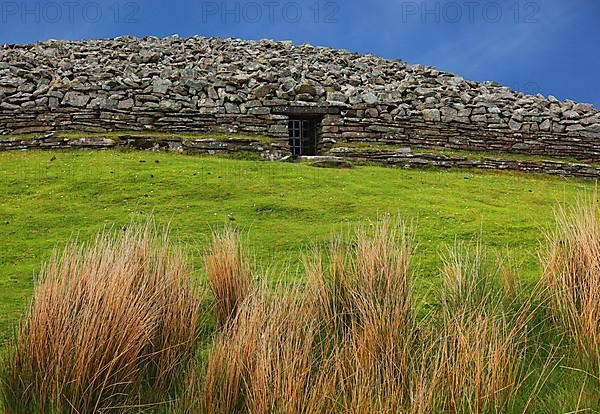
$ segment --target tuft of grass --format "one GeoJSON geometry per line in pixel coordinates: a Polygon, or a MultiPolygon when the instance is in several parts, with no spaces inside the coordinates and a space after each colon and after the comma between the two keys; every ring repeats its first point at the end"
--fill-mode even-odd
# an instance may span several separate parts
{"type": "Polygon", "coordinates": [[[337,345],[343,361],[337,363],[339,388],[342,392],[343,412],[397,412],[408,405],[413,359],[418,353],[416,315],[412,290],[413,281],[410,266],[413,250],[413,231],[401,221],[395,221],[386,215],[370,228],[362,227],[358,231],[354,242],[347,253],[351,278],[349,297],[349,313],[351,317],[350,336],[337,345]]]}
{"type": "Polygon", "coordinates": [[[316,315],[306,297],[297,290],[286,292],[278,289],[279,293],[271,294],[264,290],[255,292],[243,305],[237,317],[216,343],[208,362],[205,392],[207,412],[238,412],[261,413],[281,412],[298,413],[318,412],[324,408],[323,397],[314,392],[319,372],[313,369],[319,362],[314,359],[318,325],[316,315]]]}
{"type": "Polygon", "coordinates": [[[249,293],[252,283],[250,265],[247,254],[242,248],[239,233],[230,227],[225,227],[223,232],[213,232],[212,243],[207,252],[204,259],[208,283],[215,300],[215,311],[218,325],[222,327],[228,322],[230,318],[235,317],[239,307],[249,293]]]}
{"type": "Polygon", "coordinates": [[[595,197],[591,199],[582,199],[572,208],[559,208],[556,212],[557,225],[555,229],[547,233],[547,248],[542,257],[543,277],[550,300],[550,311],[555,321],[574,345],[576,354],[583,368],[600,383],[600,209],[595,197]]]}
{"type": "MultiPolygon", "coordinates": [[[[376,224],[373,231],[361,230],[351,245],[343,245],[340,239],[332,247],[329,258],[331,273],[324,271],[319,256],[304,261],[311,278],[309,284],[286,289],[282,285],[272,291],[265,285],[255,286],[225,322],[209,353],[205,368],[195,375],[196,383],[191,382],[190,391],[183,396],[183,405],[191,412],[241,412],[256,413],[287,412],[291,413],[342,412],[347,408],[358,411],[363,407],[375,408],[368,402],[387,382],[391,382],[385,401],[390,405],[402,387],[396,384],[408,378],[397,363],[408,358],[410,347],[401,344],[413,343],[415,329],[408,277],[408,262],[412,251],[405,227],[395,228],[390,220],[384,220],[376,224]],[[368,366],[369,370],[364,382],[360,377],[368,366]]],[[[222,249],[222,240],[228,240],[229,252],[239,252],[235,235],[227,229],[215,238],[218,249],[222,249]]],[[[208,257],[214,256],[214,247],[208,257]]]]}
{"type": "Polygon", "coordinates": [[[8,413],[73,413],[117,411],[141,411],[151,405],[163,403],[183,378],[184,369],[195,354],[199,323],[200,297],[182,253],[177,249],[169,250],[168,233],[159,234],[151,222],[143,226],[132,225],[116,236],[105,233],[99,234],[91,245],[71,244],[61,253],[56,253],[41,272],[31,304],[15,337],[7,358],[3,361],[1,394],[8,413]]]}
{"type": "Polygon", "coordinates": [[[183,398],[190,412],[292,413],[437,412],[526,412],[537,398],[550,368],[549,362],[537,358],[529,328],[534,311],[528,303],[506,306],[502,280],[510,277],[488,273],[484,249],[479,244],[473,253],[459,246],[449,255],[443,274],[442,306],[419,318],[411,266],[414,247],[413,228],[388,216],[371,225],[360,228],[350,242],[335,237],[326,255],[316,248],[303,258],[308,279],[306,285],[272,291],[264,286],[255,287],[229,318],[215,340],[206,365],[183,398]],[[535,373],[532,361],[539,362],[543,369],[535,373]],[[524,392],[524,385],[531,377],[533,382],[524,392]],[[492,276],[495,283],[487,281],[492,276]]]}
{"type": "Polygon", "coordinates": [[[491,266],[486,257],[486,251],[479,242],[471,249],[459,242],[446,258],[442,274],[441,307],[438,322],[431,325],[434,329],[430,334],[431,345],[430,368],[433,394],[430,398],[434,411],[483,413],[526,412],[539,393],[551,366],[550,359],[538,361],[535,338],[531,333],[531,324],[535,314],[534,301],[527,298],[519,303],[519,297],[514,294],[515,281],[503,262],[496,268],[491,266]],[[520,394],[526,381],[535,374],[534,362],[539,362],[543,369],[536,383],[527,390],[528,395],[521,399],[520,394]]]}

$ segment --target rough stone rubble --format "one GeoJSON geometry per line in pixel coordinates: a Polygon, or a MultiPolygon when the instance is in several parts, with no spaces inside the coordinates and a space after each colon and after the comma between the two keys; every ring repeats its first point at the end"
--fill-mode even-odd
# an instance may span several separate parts
{"type": "Polygon", "coordinates": [[[333,144],[360,142],[406,145],[419,148],[431,147],[520,153],[570,157],[596,162],[600,160],[600,113],[591,105],[521,94],[491,82],[477,83],[433,68],[333,49],[265,40],[257,41],[195,37],[185,39],[175,36],[164,39],[123,37],[109,40],[77,41],[50,41],[28,45],[4,45],[0,50],[0,134],[70,130],[97,132],[138,130],[172,132],[208,132],[258,134],[287,141],[287,120],[291,114],[302,112],[320,116],[319,147],[328,150],[333,144]]]}

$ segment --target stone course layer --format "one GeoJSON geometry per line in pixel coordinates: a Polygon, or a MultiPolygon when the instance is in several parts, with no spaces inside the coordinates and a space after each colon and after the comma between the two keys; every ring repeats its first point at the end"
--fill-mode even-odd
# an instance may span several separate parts
{"type": "Polygon", "coordinates": [[[289,148],[280,142],[272,142],[248,137],[210,138],[185,138],[175,135],[168,136],[144,135],[134,135],[126,134],[114,136],[103,136],[99,135],[83,136],[75,138],[56,136],[51,133],[43,135],[25,138],[21,137],[0,138],[0,151],[33,150],[68,150],[73,149],[88,150],[111,149],[129,149],[159,151],[171,151],[189,154],[225,155],[242,152],[252,153],[258,156],[261,160],[272,161],[282,160],[290,156],[289,148]]]}
{"type": "Polygon", "coordinates": [[[491,82],[477,83],[433,68],[339,50],[284,42],[173,36],[164,39],[123,37],[107,40],[75,41],[50,41],[28,45],[3,45],[0,50],[0,135],[72,130],[99,133],[115,131],[200,132],[268,136],[285,146],[288,139],[288,118],[304,116],[318,119],[318,152],[328,151],[336,144],[367,142],[416,148],[445,148],[472,151],[508,152],[574,158],[594,163],[600,161],[600,113],[592,105],[522,94],[491,82]]]}
{"type": "MultiPolygon", "coordinates": [[[[315,166],[335,168],[347,168],[352,166],[351,161],[360,163],[367,162],[395,168],[438,168],[503,170],[539,173],[596,180],[600,179],[600,166],[555,159],[550,160],[538,159],[511,159],[498,153],[494,156],[470,153],[465,155],[449,155],[408,148],[354,148],[338,146],[328,151],[326,156],[308,157],[301,157],[301,161],[306,161],[315,166]]],[[[175,135],[166,136],[121,134],[106,136],[96,135],[73,137],[62,137],[49,133],[32,137],[25,137],[0,138],[0,151],[37,150],[71,150],[132,149],[154,151],[168,151],[189,154],[230,155],[242,152],[256,156],[266,161],[291,160],[288,143],[245,137],[192,138],[175,135]]]]}

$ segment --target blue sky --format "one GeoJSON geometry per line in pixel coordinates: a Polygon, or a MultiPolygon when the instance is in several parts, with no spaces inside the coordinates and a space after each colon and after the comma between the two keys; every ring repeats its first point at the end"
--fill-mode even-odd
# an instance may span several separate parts
{"type": "Polygon", "coordinates": [[[600,0],[476,1],[328,0],[271,0],[241,1],[183,0],[170,2],[163,0],[124,0],[92,1],[83,0],[29,1],[0,1],[0,42],[5,43],[26,43],[49,39],[79,39],[112,37],[126,34],[138,36],[198,35],[254,39],[267,38],[334,47],[429,65],[478,81],[492,80],[515,89],[530,93],[552,94],[559,98],[593,103],[600,109],[600,0]]]}

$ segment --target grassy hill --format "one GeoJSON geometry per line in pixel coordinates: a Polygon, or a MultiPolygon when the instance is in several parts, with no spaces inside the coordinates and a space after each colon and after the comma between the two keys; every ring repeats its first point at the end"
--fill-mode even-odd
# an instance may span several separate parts
{"type": "MultiPolygon", "coordinates": [[[[473,344],[480,344],[480,329],[489,329],[485,308],[465,308],[477,323],[471,327],[471,319],[436,320],[435,316],[451,310],[448,303],[440,305],[438,293],[449,287],[440,282],[453,272],[452,267],[442,270],[445,255],[453,260],[451,250],[459,242],[481,242],[502,261],[509,258],[519,266],[518,276],[526,287],[540,278],[538,251],[547,231],[555,226],[554,209],[573,204],[583,193],[596,194],[596,183],[541,175],[457,170],[401,170],[364,165],[351,169],[319,169],[306,164],[274,163],[162,153],[107,151],[33,152],[0,152],[0,343],[6,341],[32,295],[35,277],[54,250],[76,239],[86,242],[105,227],[125,234],[133,219],[143,221],[152,216],[156,223],[170,225],[172,238],[182,243],[195,268],[194,277],[204,278],[202,257],[212,240],[212,231],[231,223],[242,232],[244,245],[251,249],[257,277],[272,281],[303,282],[307,279],[300,258],[317,244],[322,247],[340,233],[351,235],[356,227],[374,222],[386,215],[400,216],[415,229],[416,250],[412,268],[419,303],[431,303],[435,318],[429,320],[432,347],[456,346],[442,341],[436,327],[439,323],[448,332],[464,323],[473,344]]],[[[524,370],[521,377],[523,389],[514,400],[517,407],[527,405],[527,395],[534,390],[539,377],[546,384],[533,409],[542,412],[562,412],[596,405],[594,380],[568,368],[553,369],[547,380],[538,354],[528,355],[534,364],[519,368],[535,374],[530,379],[524,370]]],[[[518,335],[530,345],[540,339],[547,345],[563,342],[545,331],[546,322],[516,319],[506,323],[518,323],[506,333],[514,357],[506,357],[509,369],[521,358],[518,335]]],[[[203,350],[200,365],[219,358],[219,346],[228,354],[228,347],[241,343],[234,330],[230,339],[213,332],[213,320],[200,346],[213,347],[210,358],[203,350]]],[[[395,294],[402,295],[402,287],[393,285],[392,289],[371,297],[375,304],[384,299],[396,307],[395,294]]],[[[261,316],[261,306],[276,306],[268,312],[290,313],[264,297],[252,305],[261,316]]],[[[239,325],[241,338],[247,337],[243,327],[261,322],[249,314],[253,319],[239,325]]],[[[409,332],[419,344],[426,325],[409,332]]],[[[359,282],[353,297],[369,290],[359,282]]],[[[302,307],[292,319],[308,317],[302,307]]],[[[464,362],[466,370],[473,352],[466,351],[464,362]]],[[[75,309],[58,299],[67,314],[75,309]]],[[[563,357],[548,349],[558,365],[563,357]]],[[[92,315],[109,312],[101,305],[92,315]]],[[[483,362],[490,349],[481,346],[483,362]]],[[[390,244],[376,254],[395,250],[390,244]]],[[[505,333],[488,331],[494,338],[505,333]]],[[[220,249],[210,251],[219,259],[220,249]]],[[[460,269],[464,262],[452,262],[460,269]]],[[[493,346],[505,343],[494,339],[493,346]]],[[[537,319],[544,313],[532,312],[537,319]]],[[[503,312],[497,321],[505,321],[503,312]]],[[[193,402],[193,394],[184,394],[193,402]]]]}
{"type": "Polygon", "coordinates": [[[285,267],[293,274],[299,269],[299,253],[313,245],[328,240],[335,231],[349,231],[357,224],[372,220],[383,214],[399,215],[417,226],[419,288],[426,289],[438,281],[440,254],[459,240],[480,239],[503,255],[508,249],[517,260],[523,261],[523,278],[537,280],[539,267],[536,250],[546,228],[553,225],[553,208],[573,201],[578,193],[594,189],[595,183],[536,175],[488,172],[442,171],[408,171],[366,166],[348,170],[317,169],[304,164],[270,163],[160,153],[99,151],[95,152],[0,152],[0,319],[0,336],[6,338],[8,327],[15,321],[31,295],[34,277],[53,249],[74,238],[86,240],[104,227],[127,225],[132,218],[144,218],[152,214],[158,223],[170,223],[174,236],[186,244],[198,267],[198,252],[206,246],[212,228],[232,222],[243,231],[258,264],[269,268],[269,278],[278,279],[278,269],[285,267]]]}

